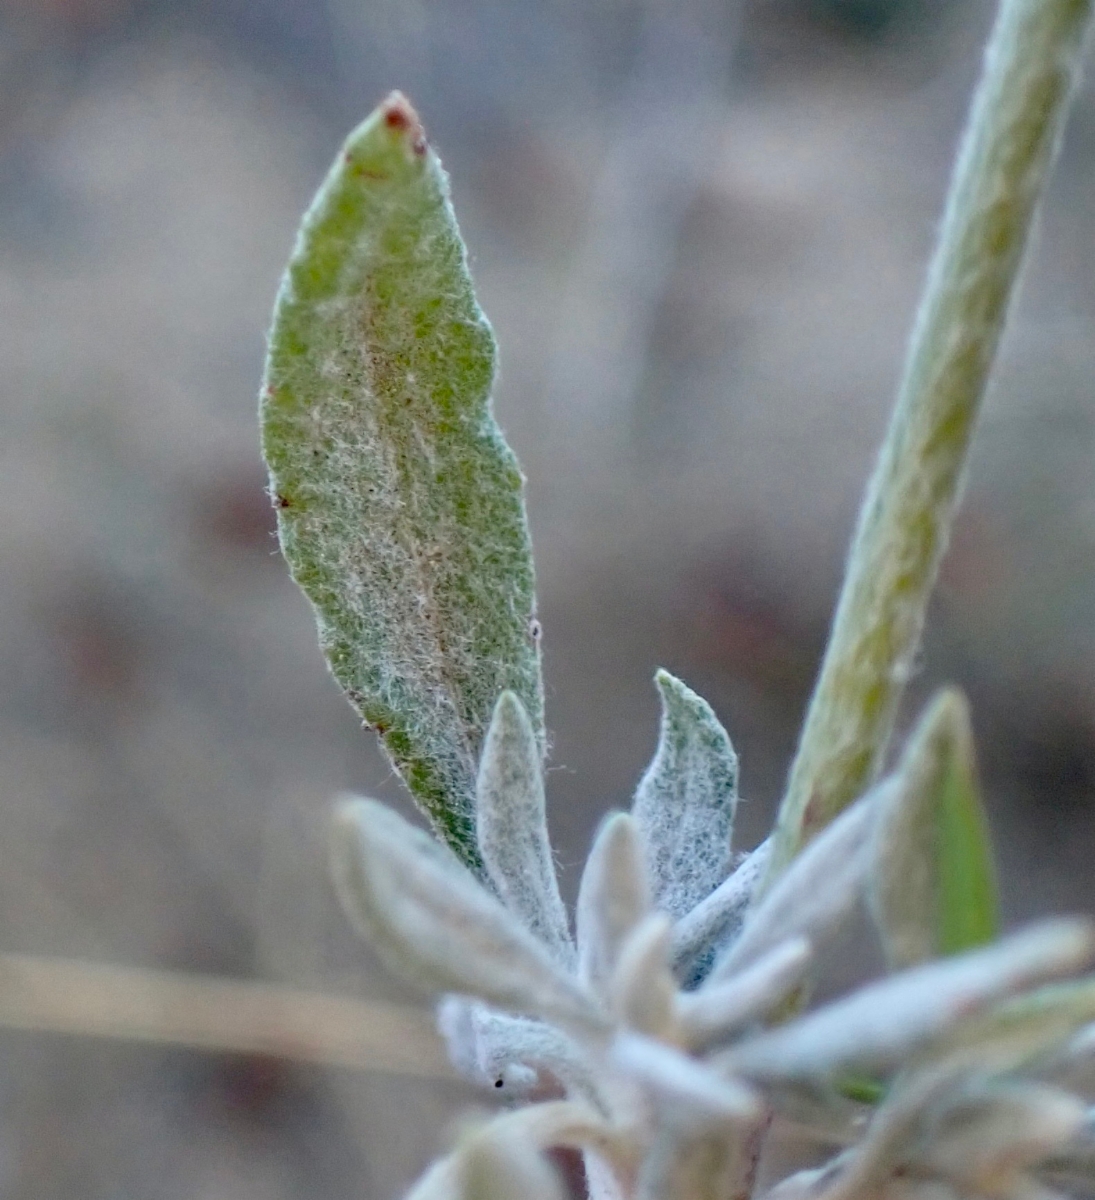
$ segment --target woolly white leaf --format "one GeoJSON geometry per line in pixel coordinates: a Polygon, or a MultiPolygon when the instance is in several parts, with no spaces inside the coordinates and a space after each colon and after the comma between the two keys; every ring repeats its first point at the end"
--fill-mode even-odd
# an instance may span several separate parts
{"type": "Polygon", "coordinates": [[[670,957],[673,968],[685,987],[697,986],[707,974],[719,951],[740,932],[758,883],[766,871],[771,847],[770,841],[766,840],[743,859],[731,874],[713,891],[676,922],[671,935],[670,957]]]}
{"type": "Polygon", "coordinates": [[[622,943],[651,909],[642,849],[634,821],[629,815],[616,813],[606,818],[599,829],[582,874],[577,902],[576,927],[580,978],[605,996],[622,943]]]}
{"type": "Polygon", "coordinates": [[[677,995],[677,1018],[685,1043],[695,1049],[725,1039],[751,1022],[766,1015],[800,982],[810,964],[812,956],[810,944],[805,938],[795,938],[779,945],[741,972],[721,982],[711,983],[695,992],[677,995]]]}
{"type": "Polygon", "coordinates": [[[637,926],[622,945],[611,985],[613,1008],[622,1023],[638,1032],[667,1040],[673,1040],[675,1028],[675,1001],[676,987],[668,966],[669,919],[664,913],[653,913],[637,926]]]}
{"type": "Polygon", "coordinates": [[[1038,981],[1073,972],[1090,961],[1095,945],[1091,923],[1080,919],[1045,921],[982,950],[908,970],[863,988],[784,1027],[756,1037],[723,1055],[724,1064],[752,1078],[763,1080],[825,1080],[854,1069],[885,1070],[899,1066],[910,1055],[939,1040],[952,1027],[996,1001],[1038,981]]]}
{"type": "Polygon", "coordinates": [[[720,1076],[694,1059],[662,1043],[638,1034],[631,1033],[618,1036],[612,1043],[610,1055],[615,1066],[641,1084],[652,1096],[667,1124],[681,1128],[698,1129],[705,1125],[729,1123],[743,1124],[756,1119],[760,1110],[758,1100],[752,1091],[738,1082],[720,1076]]]}
{"type": "Polygon", "coordinates": [[[381,804],[366,799],[343,802],[335,813],[332,835],[332,870],[340,898],[350,919],[396,971],[430,990],[464,992],[518,1012],[551,1016],[563,1022],[597,1028],[604,1022],[589,994],[555,962],[547,948],[533,936],[442,847],[381,804]]]}
{"type": "Polygon", "coordinates": [[[446,1041],[453,1064],[466,1077],[508,1098],[525,1097],[542,1083],[540,1072],[547,1072],[572,1092],[590,1096],[596,1089],[580,1047],[562,1031],[544,1022],[510,1016],[463,996],[449,995],[440,1002],[437,1015],[439,1031],[446,1041]]]}
{"type": "Polygon", "coordinates": [[[565,910],[559,893],[546,822],[540,744],[524,707],[516,695],[506,690],[499,698],[484,743],[477,781],[477,828],[480,851],[490,878],[505,904],[570,967],[575,958],[565,910]]]}
{"type": "Polygon", "coordinates": [[[892,784],[884,783],[848,808],[806,847],[747,917],[739,938],[716,963],[711,975],[712,981],[724,979],[753,962],[776,945],[800,934],[814,942],[847,916],[855,904],[867,871],[865,848],[878,799],[892,784]]]}
{"type": "Polygon", "coordinates": [[[726,877],[730,864],[732,831],[737,801],[738,760],[728,736],[707,702],[663,669],[654,677],[663,703],[659,744],[652,763],[637,787],[632,812],[644,841],[655,906],[679,919],[708,894],[726,877]]]}

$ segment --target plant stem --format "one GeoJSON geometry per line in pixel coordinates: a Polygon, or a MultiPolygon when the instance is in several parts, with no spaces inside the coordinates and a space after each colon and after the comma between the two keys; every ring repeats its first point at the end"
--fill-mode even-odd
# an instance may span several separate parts
{"type": "Polygon", "coordinates": [[[962,486],[974,426],[1022,262],[1035,210],[1048,178],[1079,67],[1094,0],[1003,0],[987,50],[983,72],[958,157],[940,236],[917,317],[895,410],[861,511],[828,646],[809,708],[777,823],[766,887],[817,832],[866,789],[878,772],[894,723],[898,702],[918,647],[925,613],[962,486]]]}

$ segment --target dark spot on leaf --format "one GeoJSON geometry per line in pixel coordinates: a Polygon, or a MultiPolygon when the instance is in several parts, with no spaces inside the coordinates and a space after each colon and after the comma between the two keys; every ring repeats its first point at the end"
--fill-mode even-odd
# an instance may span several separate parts
{"type": "Polygon", "coordinates": [[[412,150],[418,157],[426,153],[426,140],[418,115],[403,95],[394,91],[385,102],[382,109],[383,119],[388,128],[408,134],[411,139],[412,150]]]}
{"type": "Polygon", "coordinates": [[[399,105],[394,103],[386,107],[384,114],[385,123],[390,128],[402,130],[409,129],[411,123],[406,111],[399,105]]]}

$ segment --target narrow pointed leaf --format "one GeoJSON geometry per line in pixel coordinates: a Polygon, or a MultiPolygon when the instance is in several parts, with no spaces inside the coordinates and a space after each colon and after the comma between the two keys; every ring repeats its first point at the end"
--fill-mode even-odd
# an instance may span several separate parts
{"type": "Polygon", "coordinates": [[[865,881],[868,860],[865,851],[880,794],[884,783],[843,812],[798,856],[772,889],[750,910],[739,937],[716,962],[710,976],[711,982],[728,978],[785,940],[802,935],[814,942],[842,921],[854,907],[865,881]]]}
{"type": "Polygon", "coordinates": [[[776,1081],[837,1080],[848,1072],[892,1069],[929,1047],[959,1049],[970,1043],[972,1016],[1029,985],[1073,972],[1087,964],[1095,951],[1095,933],[1087,920],[1065,918],[1043,922],[983,949],[910,969],[863,988],[792,1023],[748,1041],[725,1055],[725,1063],[748,1077],[776,1081]],[[945,1037],[956,1027],[954,1047],[945,1037]]]}
{"type": "Polygon", "coordinates": [[[675,982],[668,967],[669,919],[664,913],[654,913],[647,917],[632,933],[622,945],[612,982],[613,1008],[621,1023],[638,1032],[667,1041],[675,1041],[675,982]]]}
{"type": "Polygon", "coordinates": [[[720,983],[713,983],[694,992],[677,996],[677,1015],[684,1040],[692,1049],[702,1048],[727,1037],[771,1012],[801,981],[812,959],[810,943],[799,936],[777,946],[749,967],[720,983]]]}
{"type": "Polygon", "coordinates": [[[565,910],[559,892],[546,822],[545,801],[540,750],[535,733],[524,707],[514,693],[506,691],[499,697],[484,745],[477,783],[478,842],[487,873],[505,904],[568,965],[573,965],[574,954],[565,910]]]}
{"type": "Polygon", "coordinates": [[[375,728],[399,773],[445,839],[469,865],[478,866],[474,835],[474,787],[481,745],[497,695],[508,687],[521,698],[542,746],[542,701],[532,562],[518,466],[491,415],[489,400],[496,359],[493,334],[475,299],[444,173],[409,103],[395,93],[348,138],[304,219],[276,304],[262,395],[263,446],[277,511],[280,543],[295,578],[315,607],[322,645],[333,673],[365,721],[375,728]]]}
{"type": "Polygon", "coordinates": [[[604,1023],[587,992],[516,919],[445,848],[380,803],[354,799],[338,806],[332,828],[332,870],[340,898],[350,920],[384,958],[390,967],[418,985],[434,991],[465,993],[519,1012],[553,1017],[561,1022],[596,1030],[604,1023]]]}
{"type": "Polygon", "coordinates": [[[977,784],[968,709],[960,693],[947,690],[937,697],[913,734],[895,773],[896,782],[878,816],[873,842],[870,902],[891,965],[902,967],[988,943],[996,937],[999,924],[995,866],[977,784]]]}
{"type": "Polygon", "coordinates": [[[663,669],[655,675],[662,703],[662,721],[658,748],[651,764],[636,790],[632,812],[644,841],[655,906],[679,919],[725,880],[730,868],[732,830],[737,803],[738,761],[729,738],[708,703],[663,669]]]}
{"type": "Polygon", "coordinates": [[[675,923],[671,937],[670,954],[672,966],[685,987],[696,987],[703,981],[720,951],[734,939],[741,930],[758,884],[766,869],[771,846],[770,840],[766,840],[744,858],[718,887],[675,923]]]}
{"type": "Polygon", "coordinates": [[[634,821],[628,814],[616,813],[605,819],[596,836],[581,878],[577,905],[576,928],[580,978],[606,997],[623,943],[650,910],[642,848],[634,821]]]}
{"type": "Polygon", "coordinates": [[[615,1038],[610,1049],[613,1064],[645,1087],[662,1110],[665,1121],[670,1124],[689,1125],[726,1122],[737,1123],[750,1121],[758,1115],[760,1105],[752,1090],[738,1080],[725,1078],[696,1060],[659,1041],[638,1034],[628,1033],[615,1038]]]}

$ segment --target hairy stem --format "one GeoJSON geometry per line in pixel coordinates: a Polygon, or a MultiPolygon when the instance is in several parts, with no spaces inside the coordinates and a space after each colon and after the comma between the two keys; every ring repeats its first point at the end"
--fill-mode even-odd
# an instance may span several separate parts
{"type": "Polygon", "coordinates": [[[1021,265],[1036,207],[1047,181],[1078,70],[1094,0],[1003,0],[955,169],[941,233],[918,314],[894,413],[858,522],[829,643],[808,712],[777,823],[768,884],[818,831],[865,790],[876,776],[893,727],[898,702],[918,646],[925,613],[960,493],[974,425],[1021,265]]]}

